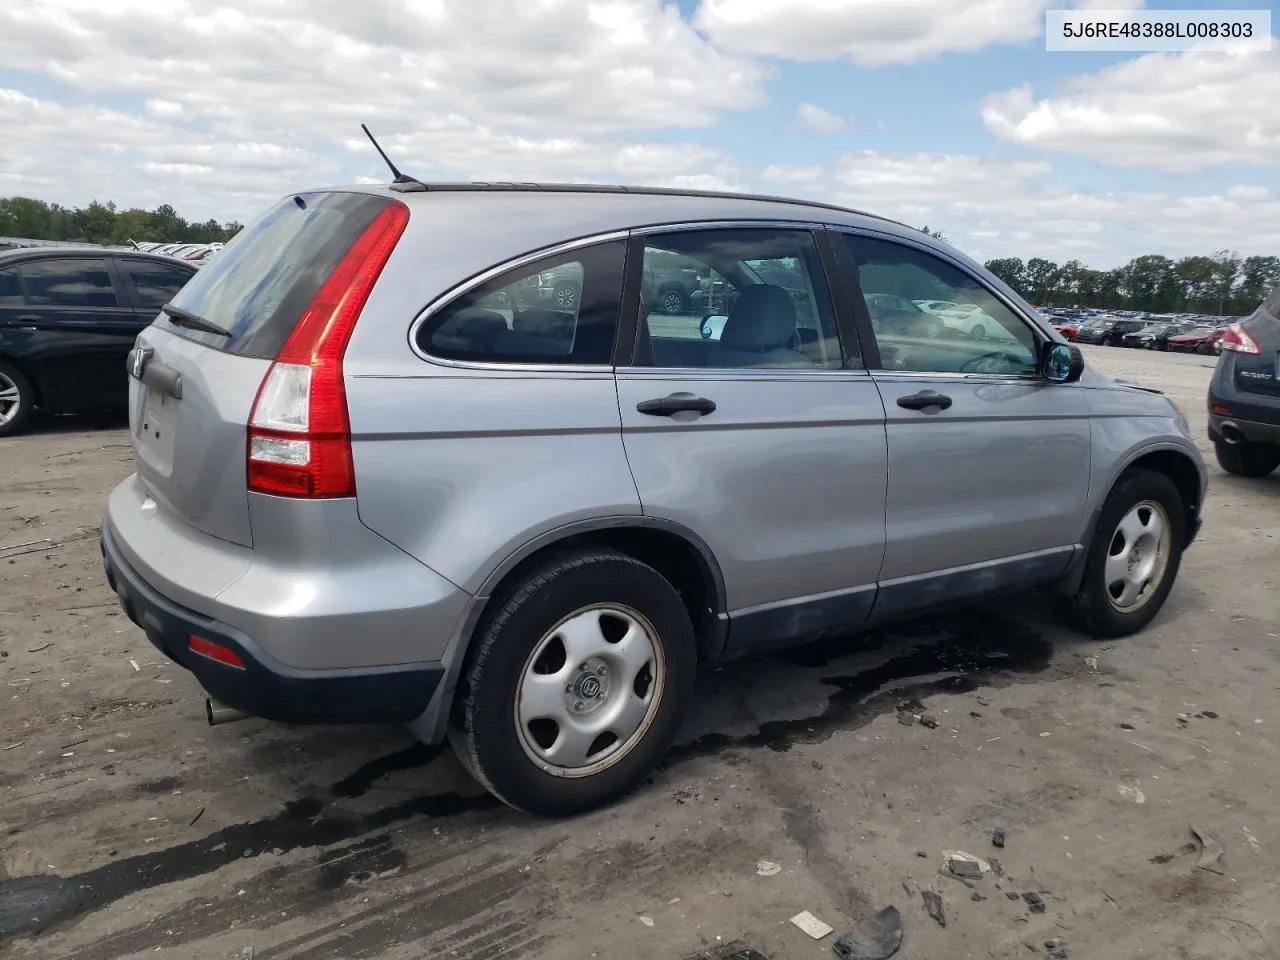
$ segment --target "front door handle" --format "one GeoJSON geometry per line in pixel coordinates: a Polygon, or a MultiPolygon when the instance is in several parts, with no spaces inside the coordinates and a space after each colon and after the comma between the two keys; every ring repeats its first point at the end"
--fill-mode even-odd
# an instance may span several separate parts
{"type": "Polygon", "coordinates": [[[656,416],[669,416],[681,412],[695,412],[701,415],[708,415],[716,410],[716,404],[709,399],[692,394],[683,392],[672,394],[666,397],[642,401],[637,404],[637,411],[644,414],[656,416]]]}
{"type": "Polygon", "coordinates": [[[949,409],[953,402],[950,397],[930,390],[923,390],[913,394],[899,397],[896,402],[901,407],[914,410],[925,410],[936,407],[941,410],[949,409]]]}

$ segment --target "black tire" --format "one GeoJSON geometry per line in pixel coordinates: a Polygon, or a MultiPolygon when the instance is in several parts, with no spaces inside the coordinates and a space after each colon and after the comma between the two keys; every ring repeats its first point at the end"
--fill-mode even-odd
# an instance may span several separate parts
{"type": "Polygon", "coordinates": [[[980,324],[976,324],[970,331],[970,335],[972,339],[980,341],[986,338],[986,333],[985,328],[980,324]]]}
{"type": "Polygon", "coordinates": [[[1090,544],[1083,577],[1075,595],[1055,597],[1056,611],[1070,626],[1093,637],[1108,639],[1124,637],[1143,629],[1160,611],[1177,576],[1185,540],[1185,519],[1184,504],[1176,486],[1166,475],[1142,468],[1134,468],[1123,474],[1109,494],[1103,506],[1090,544]],[[1120,522],[1131,509],[1144,501],[1154,501],[1164,508],[1170,530],[1169,552],[1160,581],[1143,605],[1127,612],[1117,609],[1111,599],[1106,581],[1105,564],[1120,522]]]}
{"type": "Polygon", "coordinates": [[[1110,347],[1114,346],[1114,342],[1112,338],[1108,336],[1104,336],[1100,341],[1100,346],[1110,347]]]}
{"type": "Polygon", "coordinates": [[[1223,469],[1232,475],[1249,478],[1262,478],[1271,474],[1280,464],[1280,445],[1241,441],[1235,444],[1229,444],[1220,439],[1214,441],[1216,458],[1223,469]]]}
{"type": "Polygon", "coordinates": [[[35,392],[31,383],[21,371],[7,362],[0,361],[0,392],[16,388],[17,396],[16,407],[10,408],[6,401],[0,411],[0,437],[16,435],[25,429],[35,409],[35,392]],[[6,417],[3,412],[6,408],[10,411],[6,417]]]}
{"type": "Polygon", "coordinates": [[[547,817],[569,816],[597,808],[628,793],[646,777],[668,751],[692,694],[697,662],[695,634],[684,604],[673,586],[653,568],[629,556],[604,548],[553,556],[530,571],[521,582],[495,600],[496,608],[483,621],[459,689],[448,738],[463,764],[485,788],[513,808],[547,817]],[[521,742],[515,706],[525,665],[543,637],[574,612],[597,603],[622,604],[648,620],[665,660],[665,685],[647,730],[622,757],[595,774],[577,777],[555,776],[533,762],[521,742]]]}
{"type": "Polygon", "coordinates": [[[669,288],[662,291],[659,296],[659,302],[663,312],[669,315],[678,315],[684,313],[687,308],[687,298],[683,292],[676,288],[669,288]]]}

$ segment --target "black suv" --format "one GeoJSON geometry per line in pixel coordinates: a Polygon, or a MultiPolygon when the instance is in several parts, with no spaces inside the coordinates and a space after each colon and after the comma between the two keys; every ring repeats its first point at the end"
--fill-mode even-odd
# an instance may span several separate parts
{"type": "Polygon", "coordinates": [[[1265,477],[1280,465],[1280,287],[1250,317],[1227,327],[1220,342],[1221,352],[1208,392],[1209,432],[1220,465],[1229,473],[1247,477],[1265,477]]]}
{"type": "Polygon", "coordinates": [[[1144,330],[1149,324],[1147,320],[1118,318],[1102,318],[1090,322],[1080,327],[1076,336],[1076,342],[1114,346],[1120,344],[1124,335],[1144,330]]]}
{"type": "Polygon", "coordinates": [[[122,406],[127,402],[126,359],[136,337],[197,270],[196,265],[171,258],[132,251],[101,248],[33,247],[0,251],[0,437],[21,432],[36,406],[52,412],[78,412],[122,406]]]}

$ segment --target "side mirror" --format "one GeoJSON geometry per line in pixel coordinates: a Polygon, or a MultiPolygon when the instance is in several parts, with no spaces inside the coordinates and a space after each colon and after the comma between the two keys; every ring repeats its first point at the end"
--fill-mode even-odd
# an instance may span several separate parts
{"type": "Polygon", "coordinates": [[[721,315],[708,315],[700,322],[700,334],[703,340],[719,340],[727,320],[727,316],[721,315]]]}
{"type": "Polygon", "coordinates": [[[1081,350],[1076,345],[1050,342],[1045,345],[1042,355],[1041,372],[1045,379],[1055,383],[1071,383],[1079,380],[1085,368],[1085,362],[1081,350]]]}

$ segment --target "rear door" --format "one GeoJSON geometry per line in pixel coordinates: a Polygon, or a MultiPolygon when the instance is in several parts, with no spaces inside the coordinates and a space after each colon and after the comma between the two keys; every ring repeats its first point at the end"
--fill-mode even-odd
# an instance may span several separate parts
{"type": "Polygon", "coordinates": [[[730,619],[728,647],[738,655],[863,622],[871,607],[884,546],[885,447],[884,410],[874,383],[857,358],[856,345],[839,338],[821,230],[746,226],[668,229],[633,238],[631,270],[639,270],[685,256],[734,285],[731,308],[718,336],[702,338],[700,314],[666,315],[641,310],[635,358],[616,371],[624,442],[644,513],[687,528],[707,544],[722,568],[730,619]],[[756,281],[761,273],[787,271],[790,288],[756,281]]]}
{"type": "Polygon", "coordinates": [[[171,300],[178,313],[199,322],[162,315],[139,336],[139,348],[131,357],[131,428],[137,472],[148,493],[164,509],[203,533],[244,545],[252,545],[246,478],[246,428],[257,393],[270,365],[333,268],[388,202],[384,198],[360,193],[316,193],[287,197],[238,234],[209,265],[197,272],[171,300]],[[220,327],[226,335],[202,330],[200,326],[220,327]]]}
{"type": "Polygon", "coordinates": [[[1089,486],[1090,428],[1085,393],[1078,384],[1053,384],[1039,376],[1037,358],[1042,336],[1004,300],[960,264],[940,257],[921,245],[882,235],[845,233],[839,242],[854,297],[859,289],[891,291],[909,299],[934,298],[977,304],[999,327],[998,334],[977,341],[951,330],[934,339],[873,330],[862,311],[869,366],[884,400],[887,427],[888,479],[886,546],[875,615],[890,615],[1004,586],[1050,578],[1066,567],[1081,529],[1089,486]]]}
{"type": "Polygon", "coordinates": [[[17,271],[25,293],[26,307],[19,317],[20,326],[29,333],[27,361],[41,389],[44,404],[50,408],[75,409],[122,405],[127,397],[126,357],[139,328],[109,257],[62,254],[22,261],[17,271]]]}

